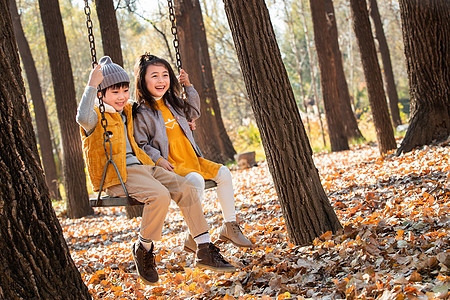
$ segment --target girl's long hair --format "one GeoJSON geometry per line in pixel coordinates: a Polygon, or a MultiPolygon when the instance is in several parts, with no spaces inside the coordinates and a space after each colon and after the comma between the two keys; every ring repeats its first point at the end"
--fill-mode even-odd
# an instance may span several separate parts
{"type": "Polygon", "coordinates": [[[163,100],[166,105],[170,104],[178,113],[183,114],[189,118],[191,110],[195,110],[197,109],[181,98],[181,86],[170,64],[166,60],[150,54],[146,53],[140,56],[139,56],[134,67],[136,101],[141,105],[146,103],[156,114],[157,110],[156,101],[147,88],[145,80],[145,77],[148,66],[153,65],[162,65],[169,71],[170,84],[169,88],[163,96],[163,100]]]}

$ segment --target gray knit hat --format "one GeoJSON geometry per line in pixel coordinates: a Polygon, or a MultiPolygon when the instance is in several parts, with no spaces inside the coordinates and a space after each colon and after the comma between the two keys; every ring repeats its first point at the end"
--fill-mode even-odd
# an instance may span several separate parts
{"type": "Polygon", "coordinates": [[[120,66],[112,62],[111,58],[109,56],[105,56],[100,59],[99,63],[101,67],[103,75],[103,80],[98,87],[102,90],[115,84],[123,82],[130,82],[129,76],[124,69],[120,66]]]}

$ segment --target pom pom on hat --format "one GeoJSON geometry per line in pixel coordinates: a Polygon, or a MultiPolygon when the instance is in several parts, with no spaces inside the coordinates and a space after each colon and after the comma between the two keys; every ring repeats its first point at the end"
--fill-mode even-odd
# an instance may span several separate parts
{"type": "Polygon", "coordinates": [[[129,76],[123,68],[117,64],[113,63],[109,56],[104,56],[98,61],[101,66],[102,72],[104,78],[103,79],[99,86],[101,90],[119,83],[124,82],[130,82],[129,76]]]}

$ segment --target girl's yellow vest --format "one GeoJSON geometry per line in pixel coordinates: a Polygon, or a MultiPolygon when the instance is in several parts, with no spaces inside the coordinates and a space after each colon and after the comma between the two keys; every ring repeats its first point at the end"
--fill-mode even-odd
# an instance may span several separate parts
{"type": "MultiPolygon", "coordinates": [[[[84,157],[87,168],[88,176],[95,192],[99,191],[104,168],[107,160],[103,146],[103,135],[104,131],[101,125],[101,115],[97,106],[95,109],[98,117],[98,122],[93,132],[87,137],[84,129],[80,126],[81,132],[82,144],[84,157]]],[[[110,138],[112,146],[112,158],[118,169],[124,183],[127,179],[126,164],[126,145],[124,125],[120,113],[109,113],[105,112],[105,116],[107,120],[107,130],[113,134],[110,138]]],[[[145,165],[154,165],[154,163],[143,150],[138,147],[133,135],[133,125],[131,104],[127,103],[122,112],[127,116],[127,127],[128,137],[134,153],[140,162],[145,165]]],[[[109,163],[103,187],[102,189],[121,183],[113,166],[109,163]]],[[[109,154],[109,144],[106,142],[107,150],[109,154]]]]}

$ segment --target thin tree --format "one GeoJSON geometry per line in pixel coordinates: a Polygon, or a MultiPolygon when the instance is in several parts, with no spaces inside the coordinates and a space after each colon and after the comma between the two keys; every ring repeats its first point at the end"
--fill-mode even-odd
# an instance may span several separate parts
{"type": "Polygon", "coordinates": [[[314,57],[312,53],[310,40],[309,36],[309,32],[306,19],[302,0],[298,2],[300,7],[300,14],[302,18],[304,32],[305,34],[306,46],[309,59],[310,63],[311,80],[311,84],[313,88],[315,101],[314,102],[316,106],[318,118],[319,123],[324,147],[327,145],[326,141],[324,128],[320,111],[320,99],[319,94],[317,90],[316,77],[316,63],[314,57]]]}
{"type": "Polygon", "coordinates": [[[357,40],[361,56],[362,63],[367,85],[369,100],[374,122],[380,154],[383,155],[389,151],[396,148],[396,143],[392,126],[389,115],[389,112],[383,87],[383,83],[374,41],[370,24],[366,1],[364,0],[350,0],[350,4],[352,12],[353,23],[353,27],[357,40]]]}
{"type": "Polygon", "coordinates": [[[407,1],[401,0],[400,6],[403,36],[409,78],[411,105],[411,115],[408,130],[396,154],[408,152],[417,147],[448,139],[450,132],[450,30],[450,1],[428,0],[424,1],[412,0],[407,1]]]}
{"type": "Polygon", "coordinates": [[[97,15],[99,21],[99,25],[101,33],[103,49],[104,54],[111,57],[112,61],[121,66],[123,66],[123,58],[121,46],[119,29],[113,0],[95,0],[97,15]]]}
{"type": "Polygon", "coordinates": [[[330,141],[332,151],[340,151],[349,149],[347,137],[343,123],[342,115],[339,98],[336,69],[335,64],[335,58],[331,42],[331,38],[328,29],[326,17],[325,5],[323,0],[310,0],[310,5],[314,31],[314,37],[320,70],[322,91],[330,141]]]}
{"type": "Polygon", "coordinates": [[[67,215],[71,218],[76,218],[85,216],[94,213],[89,203],[81,144],[81,140],[79,137],[79,127],[75,120],[77,108],[76,96],[72,71],[64,30],[59,4],[58,0],[39,0],[40,13],[43,25],[55,96],[56,105],[61,134],[63,150],[63,176],[66,195],[67,211],[67,215]]]}
{"type": "Polygon", "coordinates": [[[21,72],[18,52],[7,0],[0,0],[0,34],[2,38],[0,42],[0,109],[0,141],[2,146],[0,150],[0,250],[0,299],[91,299],[87,288],[83,282],[79,272],[72,260],[59,223],[51,204],[48,188],[40,165],[35,136],[26,99],[24,84],[21,72]]]}
{"type": "Polygon", "coordinates": [[[289,236],[294,243],[301,245],[310,243],[317,237],[327,231],[335,232],[342,227],[325,193],[320,181],[319,175],[312,158],[312,152],[297,106],[285,67],[283,63],[267,8],[263,0],[246,1],[236,0],[224,0],[226,14],[230,26],[251,104],[261,136],[269,167],[281,205],[289,236]]]}
{"type": "Polygon", "coordinates": [[[46,182],[49,188],[51,198],[53,199],[60,200],[61,198],[57,173],[51,138],[47,113],[42,94],[42,91],[37,71],[35,64],[28,41],[25,36],[15,0],[9,0],[10,10],[17,42],[20,54],[27,77],[35,114],[36,126],[40,151],[42,159],[42,165],[44,170],[46,182]]]}
{"type": "MultiPolygon", "coordinates": [[[[120,34],[113,0],[95,0],[97,13],[101,34],[104,54],[110,56],[113,61],[114,62],[122,66],[124,62],[122,52],[120,40],[120,34]]],[[[131,219],[133,218],[142,216],[144,206],[139,205],[137,206],[126,206],[125,209],[127,218],[131,219]]]]}
{"type": "Polygon", "coordinates": [[[201,116],[197,121],[197,129],[195,133],[195,139],[201,150],[206,158],[216,162],[223,163],[234,160],[235,150],[223,124],[212,71],[207,41],[200,4],[198,0],[175,0],[176,10],[176,21],[183,67],[189,74],[190,79],[198,92],[201,100],[201,116]]]}
{"type": "Polygon", "coordinates": [[[378,42],[378,46],[381,56],[383,67],[384,83],[389,102],[390,113],[394,127],[402,124],[399,111],[398,103],[399,101],[392,66],[389,49],[383,27],[378,7],[376,0],[369,0],[369,11],[375,30],[375,35],[378,42]]]}
{"type": "Polygon", "coordinates": [[[335,12],[332,0],[324,0],[327,19],[328,30],[334,58],[336,73],[339,100],[343,123],[348,140],[360,140],[364,141],[365,139],[359,129],[358,126],[355,115],[352,109],[349,91],[343,65],[342,56],[338,40],[338,32],[335,12]]]}
{"type": "Polygon", "coordinates": [[[309,139],[311,139],[311,130],[309,118],[308,105],[306,95],[304,89],[304,84],[302,72],[302,61],[301,52],[298,43],[299,38],[298,37],[295,30],[294,21],[292,16],[288,8],[288,3],[284,0],[284,10],[286,18],[286,22],[288,27],[288,31],[290,36],[290,45],[292,46],[293,54],[295,58],[295,67],[299,80],[301,96],[303,107],[305,111],[305,114],[307,126],[307,131],[309,139]]]}

